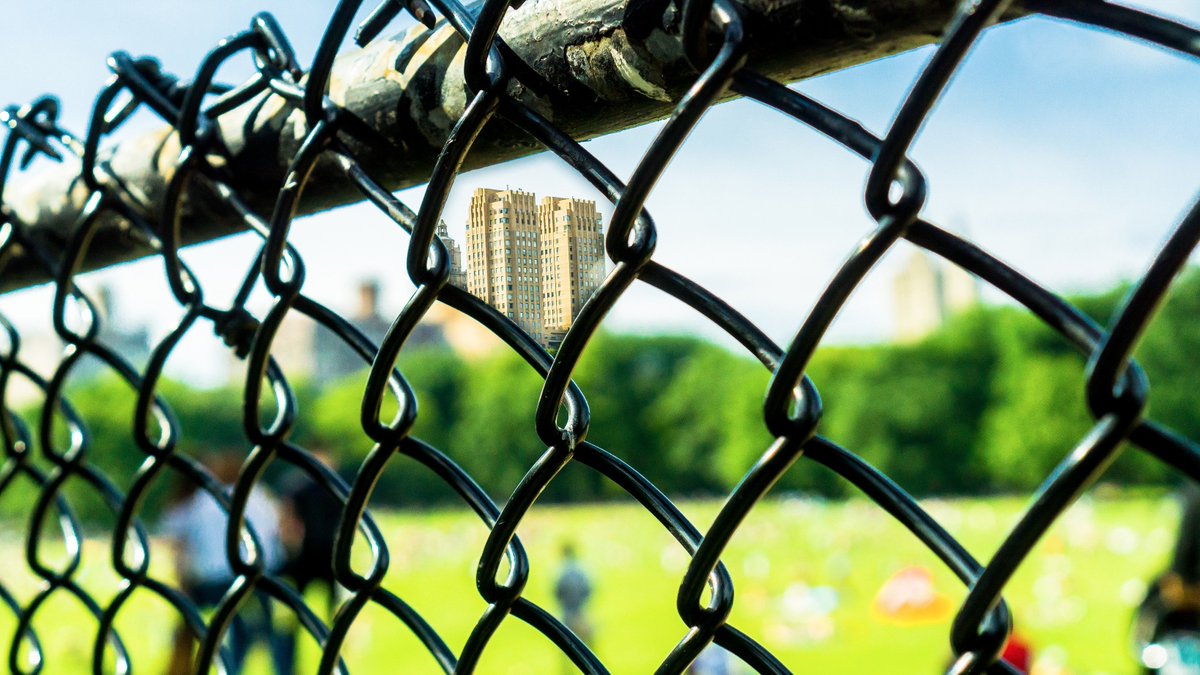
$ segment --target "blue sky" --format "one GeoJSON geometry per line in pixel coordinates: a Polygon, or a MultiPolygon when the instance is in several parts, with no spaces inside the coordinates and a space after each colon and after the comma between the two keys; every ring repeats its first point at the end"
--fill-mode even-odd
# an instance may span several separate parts
{"type": "MultiPolygon", "coordinates": [[[[929,177],[931,192],[925,213],[931,220],[969,236],[1040,281],[1064,292],[1103,288],[1142,269],[1197,193],[1200,93],[1198,64],[1135,42],[1063,22],[1034,17],[990,30],[953,83],[911,153],[929,177]]],[[[648,201],[660,229],[658,259],[719,293],[780,341],[786,341],[835,269],[871,225],[860,198],[867,165],[814,133],[759,105],[738,101],[710,110],[648,201]]],[[[66,124],[80,131],[106,73],[104,59],[113,49],[156,55],[171,72],[187,74],[217,39],[244,27],[255,10],[274,13],[307,63],[334,2],[104,2],[11,3],[0,33],[0,92],[4,102],[23,102],[49,90],[62,99],[66,124]]],[[[350,308],[356,283],[367,276],[382,279],[386,309],[399,309],[411,291],[402,268],[406,239],[382,217],[365,207],[350,207],[297,222],[294,239],[310,267],[306,291],[336,307],[350,308]]],[[[924,49],[802,83],[797,87],[882,133],[930,51],[924,49]]],[[[445,216],[453,234],[461,234],[470,189],[508,185],[546,194],[600,197],[551,157],[540,156],[460,176],[445,216]]],[[[887,339],[893,323],[889,283],[909,250],[906,244],[888,256],[858,292],[831,332],[834,340],[855,342],[887,339]]],[[[126,265],[98,276],[117,288],[120,315],[164,331],[176,315],[154,263],[126,265]]],[[[678,330],[721,338],[689,309],[643,286],[619,302],[609,325],[626,331],[678,330]]],[[[252,241],[236,238],[195,248],[189,256],[216,298],[228,292],[252,251],[252,241]]],[[[626,177],[658,128],[650,125],[589,142],[590,149],[626,177]]],[[[31,332],[49,324],[48,291],[37,289],[0,298],[0,307],[31,332]]],[[[1170,0],[1141,6],[1200,24],[1200,0],[1170,0]]],[[[188,346],[201,363],[218,359],[211,337],[199,335],[188,346]]],[[[419,204],[420,188],[401,193],[411,206],[419,204]]]]}

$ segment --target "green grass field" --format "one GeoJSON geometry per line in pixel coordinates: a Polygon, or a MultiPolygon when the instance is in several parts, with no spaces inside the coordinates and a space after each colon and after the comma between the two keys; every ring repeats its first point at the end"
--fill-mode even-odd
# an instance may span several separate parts
{"type": "MultiPolygon", "coordinates": [[[[880,620],[870,607],[882,583],[899,570],[914,564],[932,569],[937,588],[955,607],[964,595],[960,585],[909,534],[880,511],[863,501],[828,503],[779,499],[759,506],[738,534],[725,558],[735,581],[737,598],[731,622],[766,645],[797,673],[936,673],[947,658],[948,619],[923,625],[896,625],[880,620]],[[829,587],[837,596],[831,613],[814,612],[812,598],[829,598],[833,592],[805,593],[812,587],[829,587]]],[[[1091,497],[1075,505],[1017,574],[1007,596],[1019,626],[1039,654],[1038,673],[1134,673],[1127,640],[1130,618],[1149,578],[1162,569],[1171,551],[1178,515],[1169,496],[1091,497]]],[[[533,566],[526,596],[552,609],[551,591],[562,542],[574,541],[596,587],[593,603],[594,649],[614,673],[648,673],[686,632],[674,611],[675,593],[687,560],[681,548],[647,515],[631,504],[537,508],[519,532],[533,566]]],[[[392,557],[387,586],[415,607],[455,649],[461,646],[484,607],[474,588],[474,567],[486,533],[479,521],[461,511],[381,514],[392,557]]],[[[379,609],[368,609],[351,634],[344,654],[352,672],[434,673],[439,671],[400,623],[379,609]]],[[[34,623],[47,648],[44,673],[84,673],[96,627],[74,600],[62,593],[42,607],[34,623]]],[[[1019,498],[926,501],[925,506],[979,558],[988,558],[1025,503],[1019,498]]],[[[563,659],[540,634],[511,618],[500,630],[480,665],[480,673],[568,673],[563,659]]],[[[161,600],[136,596],[118,622],[140,672],[161,672],[175,618],[161,600]]],[[[24,601],[37,589],[22,560],[21,533],[9,524],[0,543],[4,558],[0,580],[24,601]]],[[[89,540],[80,577],[85,586],[103,600],[116,589],[105,542],[89,540]]],[[[684,502],[683,509],[702,530],[716,514],[718,502],[684,502]]],[[[0,647],[6,657],[14,619],[0,609],[0,647]]],[[[160,574],[168,576],[171,562],[161,555],[153,563],[160,574]]],[[[266,672],[264,654],[255,655],[252,672],[266,672]]]]}

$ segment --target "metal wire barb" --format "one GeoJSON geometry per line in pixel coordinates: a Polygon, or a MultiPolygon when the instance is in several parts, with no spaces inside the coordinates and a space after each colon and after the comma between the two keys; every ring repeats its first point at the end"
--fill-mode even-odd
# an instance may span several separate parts
{"type": "MultiPolygon", "coordinates": [[[[0,260],[31,258],[54,280],[53,329],[70,347],[49,379],[40,378],[22,359],[20,334],[0,316],[7,347],[0,355],[0,423],[5,461],[0,471],[0,494],[24,481],[38,490],[26,534],[25,562],[42,584],[25,604],[0,584],[0,604],[17,618],[6,657],[12,672],[36,674],[55,651],[32,628],[41,607],[55,594],[73,595],[95,619],[93,671],[134,669],[115,623],[135,591],[154,593],[174,608],[200,644],[197,671],[229,667],[222,640],[239,608],[258,592],[287,608],[321,648],[320,673],[344,672],[341,649],[358,616],[372,603],[402,621],[446,672],[472,673],[502,623],[518,619],[541,632],[584,673],[606,673],[606,666],[568,627],[523,594],[532,564],[515,531],[549,484],[573,461],[622,488],[670,533],[691,559],[678,589],[679,643],[659,659],[658,673],[680,673],[712,642],[763,674],[791,672],[768,649],[730,623],[735,580],[720,558],[744,519],[783,473],[804,457],[835,472],[896,519],[945,564],[969,590],[950,631],[954,674],[1015,672],[998,660],[1013,623],[1002,596],[1010,577],[1053,522],[1107,467],[1126,443],[1199,480],[1200,454],[1194,443],[1144,417],[1149,384],[1130,354],[1200,237],[1200,204],[1181,221],[1107,327],[1097,325],[1063,299],[981,249],[921,217],[928,179],[908,156],[909,147],[935,103],[983,30],[1011,9],[1007,0],[964,1],[884,134],[876,135],[843,114],[746,67],[746,52],[755,37],[738,0],[677,0],[680,19],[676,35],[697,75],[625,183],[567,132],[512,93],[529,70],[498,35],[513,0],[487,0],[470,10],[455,0],[384,0],[356,35],[367,43],[403,10],[426,25],[446,21],[467,43],[461,68],[473,96],[441,150],[415,212],[366,171],[354,149],[380,142],[370,126],[328,96],[334,58],[350,32],[361,0],[338,2],[309,69],[303,69],[280,26],[265,13],[212,49],[189,81],[170,76],[154,60],[116,53],[83,137],[59,127],[57,102],[48,97],[0,112],[7,134],[0,160],[0,205],[4,205],[0,260]],[[899,486],[845,447],[819,435],[822,401],[805,368],[842,306],[884,253],[903,238],[959,266],[1020,303],[1087,357],[1086,395],[1096,423],[1052,473],[990,561],[978,561],[899,486]],[[877,226],[846,259],[786,346],[777,345],[733,307],[689,279],[655,261],[656,226],[644,203],[703,112],[730,94],[754,99],[845,147],[871,165],[863,199],[877,226]],[[636,283],[648,283],[694,309],[734,338],[771,372],[761,422],[775,439],[729,494],[710,528],[701,532],[654,484],[589,438],[590,406],[571,376],[612,306],[636,283]],[[434,232],[455,179],[481,130],[496,117],[520,130],[587,180],[615,205],[605,239],[612,270],[552,355],[501,313],[449,282],[449,255],[434,232]],[[533,422],[545,450],[499,506],[447,454],[411,435],[418,402],[396,360],[420,319],[439,301],[463,312],[496,335],[544,379],[533,422]],[[477,590],[488,606],[457,653],[421,615],[381,584],[388,569],[388,545],[367,508],[378,480],[396,455],[406,455],[452,489],[489,529],[477,566],[477,590]],[[288,236],[302,196],[317,163],[332,166],[409,236],[404,267],[416,290],[379,344],[304,292],[306,266],[288,236]],[[288,438],[302,411],[271,351],[283,319],[293,313],[303,314],[350,346],[370,368],[360,410],[362,434],[375,445],[348,483],[288,438]],[[249,494],[270,465],[283,463],[305,472],[343,505],[331,567],[349,595],[328,624],[268,568],[246,516],[249,494]],[[248,364],[242,399],[247,453],[231,495],[179,443],[179,427],[159,386],[164,366],[185,334],[204,323],[248,364]],[[183,317],[139,370],[103,341],[100,313],[76,283],[99,222],[115,215],[129,224],[129,235],[153,249],[183,317]],[[225,554],[237,577],[208,620],[178,588],[149,572],[155,551],[139,516],[148,491],[168,474],[193,482],[230,515],[225,554]],[[222,116],[265,91],[302,115],[306,132],[267,213],[257,212],[226,168],[227,151],[217,125],[222,116]],[[126,383],[137,405],[129,436],[145,459],[125,490],[89,462],[90,434],[82,417],[62,393],[78,362],[96,358],[126,383]],[[182,262],[184,195],[201,188],[262,241],[233,301],[211,305],[199,277],[182,262]],[[77,225],[57,251],[26,235],[28,227],[3,201],[6,179],[38,155],[79,164],[78,180],[89,195],[77,225]],[[112,176],[99,151],[102,142],[139,108],[147,108],[174,128],[180,147],[165,198],[149,203],[112,176]],[[100,497],[116,517],[109,563],[124,585],[112,600],[102,605],[79,584],[82,530],[63,488],[80,484],[100,497]],[[42,393],[37,428],[24,423],[7,396],[14,377],[31,381],[42,393]],[[216,73],[228,59],[249,54],[257,74],[238,88],[217,84],[216,73]],[[260,281],[274,298],[270,310],[258,317],[244,307],[251,290],[260,281]],[[355,537],[367,542],[372,562],[364,571],[351,565],[355,537]],[[69,552],[60,564],[44,560],[51,545],[69,552]],[[381,415],[390,396],[399,403],[394,418],[381,415]],[[34,464],[34,451],[50,463],[47,471],[34,464]]],[[[1130,8],[1094,0],[1026,0],[1018,8],[1106,28],[1194,59],[1200,52],[1200,31],[1130,8]]]]}

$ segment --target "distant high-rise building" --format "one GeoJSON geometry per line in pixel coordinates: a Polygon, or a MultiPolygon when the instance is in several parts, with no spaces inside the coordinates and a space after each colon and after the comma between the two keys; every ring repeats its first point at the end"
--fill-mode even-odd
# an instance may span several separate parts
{"type": "Polygon", "coordinates": [[[902,342],[913,342],[921,339],[941,327],[949,317],[977,304],[979,295],[977,279],[956,265],[944,263],[922,251],[915,251],[893,282],[896,314],[896,339],[902,342]]]}
{"type": "Polygon", "coordinates": [[[446,223],[440,220],[436,228],[436,233],[446,247],[449,255],[450,270],[448,282],[452,285],[467,290],[466,272],[463,263],[461,248],[453,238],[449,235],[446,223]]]}
{"type": "Polygon", "coordinates": [[[468,213],[465,260],[467,290],[509,317],[536,340],[545,345],[555,344],[567,330],[585,301],[602,283],[605,273],[602,224],[594,202],[570,198],[546,197],[538,205],[534,194],[518,190],[498,190],[479,188],[472,195],[468,213]]]}
{"type": "Polygon", "coordinates": [[[546,197],[541,200],[538,210],[538,228],[540,232],[543,330],[548,342],[556,344],[569,328],[585,302],[599,288],[605,276],[604,240],[600,216],[597,212],[595,202],[571,198],[546,197]]]}
{"type": "Polygon", "coordinates": [[[510,318],[537,341],[543,342],[537,214],[534,194],[518,190],[496,190],[481,188],[474,190],[470,203],[466,233],[467,265],[467,290],[510,318]]]}

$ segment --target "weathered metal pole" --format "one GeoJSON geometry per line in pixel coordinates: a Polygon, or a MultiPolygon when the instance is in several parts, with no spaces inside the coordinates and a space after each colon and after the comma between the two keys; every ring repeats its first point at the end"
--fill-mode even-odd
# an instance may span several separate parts
{"type": "MultiPolygon", "coordinates": [[[[530,0],[507,17],[500,34],[531,70],[520,72],[520,96],[577,139],[591,138],[663,118],[696,75],[683,58],[674,4],[663,0],[530,0]]],[[[373,177],[395,190],[427,181],[437,152],[469,98],[461,67],[463,40],[444,22],[431,31],[422,27],[341,55],[335,67],[330,96],[379,131],[393,145],[355,148],[373,177]]],[[[955,7],[954,0],[745,0],[751,46],[748,66],[770,76],[789,82],[907,50],[936,40],[955,7]]],[[[261,213],[268,213],[289,161],[305,131],[302,114],[274,95],[265,94],[221,118],[220,130],[233,157],[230,170],[243,198],[261,213]]],[[[7,191],[7,205],[29,229],[28,236],[53,250],[60,247],[84,203],[86,191],[77,179],[77,166],[69,164],[26,177],[15,176],[7,191]]],[[[178,139],[168,126],[159,131],[118,145],[104,159],[113,173],[146,204],[159,204],[178,152],[178,139]]],[[[481,135],[467,161],[467,168],[483,167],[535,153],[540,148],[515,128],[497,119],[481,135]]],[[[189,244],[240,232],[241,222],[197,191],[189,197],[183,235],[189,244]]],[[[86,267],[94,269],[147,255],[150,251],[113,218],[95,238],[86,267]]],[[[310,213],[358,200],[358,195],[332,166],[319,167],[305,190],[303,212],[310,213]]],[[[0,292],[47,281],[41,267],[17,255],[0,270],[0,292]]],[[[145,215],[157,222],[157,211],[145,215]]]]}

